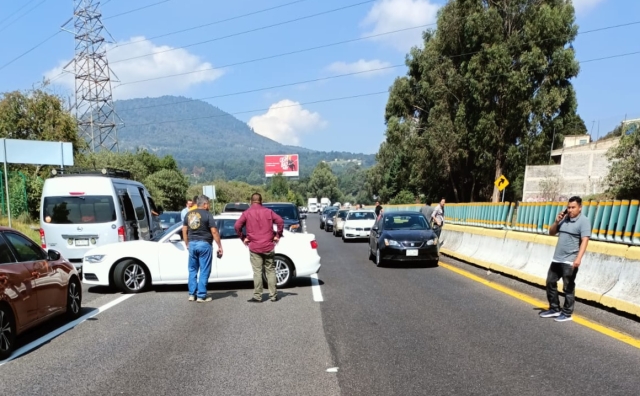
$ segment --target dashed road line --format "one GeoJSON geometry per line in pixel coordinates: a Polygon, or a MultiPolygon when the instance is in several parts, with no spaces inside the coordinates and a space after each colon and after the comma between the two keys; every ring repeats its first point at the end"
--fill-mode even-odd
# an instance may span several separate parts
{"type": "Polygon", "coordinates": [[[312,290],[314,301],[319,302],[320,302],[324,301],[319,282],[317,274],[313,274],[309,277],[311,278],[312,290]]]}

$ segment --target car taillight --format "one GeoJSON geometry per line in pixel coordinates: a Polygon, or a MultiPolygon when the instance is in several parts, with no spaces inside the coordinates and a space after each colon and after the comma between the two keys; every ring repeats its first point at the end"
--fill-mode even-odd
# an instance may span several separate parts
{"type": "Polygon", "coordinates": [[[117,231],[118,233],[118,242],[123,242],[126,240],[125,235],[125,231],[124,226],[120,226],[117,231]]]}
{"type": "Polygon", "coordinates": [[[41,243],[41,247],[44,249],[46,249],[46,242],[45,233],[43,229],[41,228],[39,231],[41,243]]]}
{"type": "Polygon", "coordinates": [[[314,241],[311,241],[311,247],[312,249],[316,249],[318,248],[318,244],[316,240],[312,240],[314,241]]]}

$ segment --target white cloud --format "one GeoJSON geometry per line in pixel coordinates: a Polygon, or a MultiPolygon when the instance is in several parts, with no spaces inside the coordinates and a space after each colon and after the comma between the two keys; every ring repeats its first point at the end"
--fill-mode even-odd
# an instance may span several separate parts
{"type": "Polygon", "coordinates": [[[248,124],[255,132],[259,134],[286,145],[299,145],[300,141],[300,135],[304,133],[311,132],[326,127],[327,122],[322,119],[320,114],[303,109],[297,102],[285,99],[271,105],[268,111],[264,114],[252,117],[249,121],[248,124]]]}
{"type": "Polygon", "coordinates": [[[374,59],[369,61],[362,59],[352,63],[340,62],[335,62],[329,65],[326,69],[331,72],[337,74],[360,73],[354,76],[364,78],[368,78],[383,74],[388,73],[391,69],[375,70],[391,66],[390,63],[374,59]],[[374,70],[376,71],[366,72],[370,70],[374,70]]]}
{"type": "MultiPolygon", "coordinates": [[[[374,26],[366,35],[371,35],[434,23],[437,21],[437,15],[440,5],[432,3],[431,0],[378,0],[373,6],[361,24],[364,27],[374,26]]],[[[414,29],[403,32],[391,34],[379,37],[373,39],[390,45],[403,52],[407,52],[413,45],[422,45],[422,32],[425,28],[420,29],[414,29]]]]}
{"type": "Polygon", "coordinates": [[[587,12],[594,8],[599,4],[603,2],[605,0],[573,0],[572,2],[575,9],[576,13],[582,14],[587,12]]]}
{"type": "MultiPolygon", "coordinates": [[[[138,36],[116,44],[107,45],[107,54],[110,66],[122,85],[116,82],[112,82],[113,94],[115,99],[124,99],[149,96],[151,97],[172,94],[180,94],[185,92],[194,85],[214,81],[225,73],[221,70],[210,70],[157,80],[131,84],[126,83],[174,74],[184,73],[212,68],[212,63],[204,62],[197,56],[184,49],[180,49],[164,52],[173,48],[169,46],[157,46],[150,41],[140,41],[146,38],[138,36]],[[119,62],[117,61],[153,53],[154,55],[126,61],[119,62]]],[[[60,84],[74,92],[74,81],[72,73],[68,73],[63,77],[55,80],[54,84],[60,84]]],[[[64,61],[44,74],[46,79],[58,77],[68,61],[64,61]]],[[[68,71],[73,71],[73,64],[68,67],[68,71]]]]}

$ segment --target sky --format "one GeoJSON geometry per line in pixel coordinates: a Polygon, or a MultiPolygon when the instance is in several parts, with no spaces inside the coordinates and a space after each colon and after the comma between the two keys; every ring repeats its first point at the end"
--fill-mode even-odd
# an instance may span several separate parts
{"type": "MultiPolygon", "coordinates": [[[[384,111],[389,89],[395,78],[406,74],[405,56],[412,46],[421,44],[421,30],[435,27],[438,10],[446,2],[442,0],[157,0],[102,0],[99,5],[106,31],[108,60],[113,71],[113,95],[115,99],[177,95],[193,98],[211,98],[206,101],[248,123],[256,132],[285,144],[326,151],[330,150],[375,153],[384,139],[384,111]]],[[[573,80],[578,98],[578,110],[594,139],[605,134],[625,119],[640,118],[640,75],[637,64],[640,59],[640,0],[574,0],[579,31],[609,28],[578,35],[573,45],[581,65],[580,75],[573,80]]],[[[73,78],[62,70],[74,56],[74,35],[59,28],[72,17],[74,0],[0,0],[0,92],[31,89],[40,85],[44,78],[52,79],[49,89],[66,97],[73,95],[73,78]]],[[[72,22],[65,27],[73,30],[72,22]]]]}

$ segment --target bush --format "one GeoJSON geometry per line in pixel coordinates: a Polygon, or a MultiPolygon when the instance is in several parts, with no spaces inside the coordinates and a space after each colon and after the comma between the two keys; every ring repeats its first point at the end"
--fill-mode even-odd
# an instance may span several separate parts
{"type": "Polygon", "coordinates": [[[389,201],[389,204],[395,205],[404,204],[414,204],[416,200],[416,199],[415,195],[411,192],[406,190],[402,190],[393,198],[389,201]]]}

